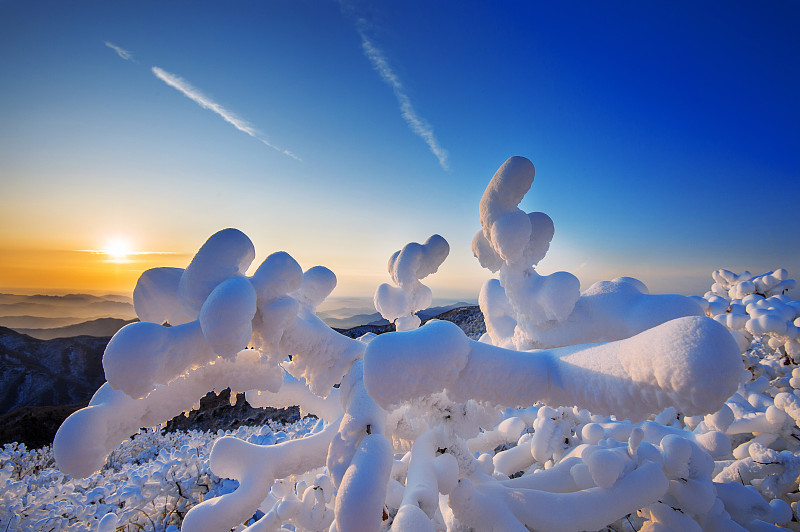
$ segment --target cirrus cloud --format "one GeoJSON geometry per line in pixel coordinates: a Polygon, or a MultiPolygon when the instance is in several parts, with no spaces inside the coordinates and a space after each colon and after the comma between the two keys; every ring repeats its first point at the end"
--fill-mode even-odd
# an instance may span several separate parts
{"type": "Polygon", "coordinates": [[[267,146],[275,150],[296,160],[301,161],[299,157],[293,153],[277,146],[273,144],[264,138],[263,134],[246,121],[236,115],[232,112],[226,109],[204,94],[190,83],[179,76],[166,71],[158,67],[154,66],[151,70],[155,76],[171,87],[177,90],[203,108],[213,112],[240,131],[258,140],[267,146]]]}
{"type": "Polygon", "coordinates": [[[104,45],[113,50],[117,53],[119,57],[125,60],[133,60],[133,56],[132,52],[126,50],[108,41],[104,41],[104,45]]]}
{"type": "Polygon", "coordinates": [[[358,32],[362,40],[362,48],[364,53],[385,83],[391,87],[400,106],[401,114],[411,130],[427,144],[430,150],[437,158],[441,167],[445,170],[449,169],[448,160],[448,153],[439,143],[430,124],[421,116],[416,111],[401,81],[391,67],[384,53],[375,45],[362,28],[365,24],[362,19],[359,24],[358,32]]]}

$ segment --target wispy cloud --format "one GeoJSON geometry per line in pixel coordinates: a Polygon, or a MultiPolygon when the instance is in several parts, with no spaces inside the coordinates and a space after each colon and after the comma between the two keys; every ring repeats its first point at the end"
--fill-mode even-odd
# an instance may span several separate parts
{"type": "Polygon", "coordinates": [[[104,45],[115,51],[122,59],[127,60],[133,60],[133,56],[132,52],[126,50],[108,41],[105,41],[104,45]]]}
{"type": "Polygon", "coordinates": [[[202,107],[211,111],[218,115],[224,120],[239,130],[256,139],[265,145],[275,150],[296,160],[301,161],[299,157],[293,153],[277,146],[271,143],[264,138],[263,134],[246,121],[237,116],[214,101],[181,77],[166,71],[158,67],[152,67],[152,73],[168,85],[174,88],[202,107]]]}
{"type": "Polygon", "coordinates": [[[442,168],[448,170],[448,153],[439,143],[434,134],[432,126],[416,112],[408,96],[402,83],[390,66],[384,54],[367,36],[363,29],[359,28],[359,34],[362,40],[362,48],[365,54],[381,77],[393,90],[400,107],[402,116],[413,132],[425,141],[431,151],[437,158],[442,168]]]}

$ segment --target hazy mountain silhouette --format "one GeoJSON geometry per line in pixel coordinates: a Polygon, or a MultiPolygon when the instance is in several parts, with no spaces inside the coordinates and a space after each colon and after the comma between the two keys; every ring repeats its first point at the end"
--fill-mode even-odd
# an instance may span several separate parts
{"type": "Polygon", "coordinates": [[[0,293],[0,316],[13,317],[24,316],[54,318],[74,317],[84,320],[102,317],[113,317],[127,319],[135,317],[132,300],[123,296],[97,296],[86,294],[70,294],[59,296],[38,294],[34,295],[24,295],[0,293]]]}
{"type": "MultiPolygon", "coordinates": [[[[87,321],[86,319],[72,316],[66,317],[45,317],[25,315],[19,316],[4,316],[0,317],[0,326],[15,329],[42,329],[62,327],[81,323],[87,321]]],[[[101,316],[95,317],[100,318],[101,316]]]]}
{"type": "Polygon", "coordinates": [[[79,323],[61,327],[45,328],[22,328],[12,327],[16,332],[27,335],[40,340],[50,340],[56,338],[66,338],[78,336],[84,336],[103,337],[108,338],[114,335],[120,329],[126,325],[139,320],[126,320],[115,318],[100,318],[98,319],[79,323]]]}

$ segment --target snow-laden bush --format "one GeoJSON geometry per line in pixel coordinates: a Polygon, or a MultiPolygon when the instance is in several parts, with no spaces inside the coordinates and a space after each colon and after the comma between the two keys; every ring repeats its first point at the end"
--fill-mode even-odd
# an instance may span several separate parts
{"type": "Polygon", "coordinates": [[[790,278],[786,269],[780,269],[754,276],[748,270],[738,275],[726,269],[716,270],[712,275],[715,282],[703,298],[694,298],[702,305],[707,315],[730,328],[741,348],[747,348],[755,337],[766,337],[770,347],[781,350],[797,364],[800,360],[800,301],[794,301],[787,295],[788,291],[796,286],[796,281],[790,278]]]}
{"type": "Polygon", "coordinates": [[[303,436],[313,429],[315,420],[308,418],[291,426],[242,427],[233,432],[175,432],[163,434],[153,430],[145,430],[126,440],[111,453],[100,470],[86,478],[73,478],[56,469],[50,448],[27,450],[24,445],[6,444],[0,452],[0,530],[53,531],[117,530],[128,532],[142,529],[164,531],[179,526],[188,510],[202,501],[234,490],[238,486],[235,481],[219,477],[210,471],[208,458],[215,440],[224,435],[259,444],[274,444],[303,436]]]}
{"type": "Polygon", "coordinates": [[[515,156],[502,165],[490,182],[480,204],[481,230],[472,242],[475,254],[498,278],[487,281],[479,296],[488,334],[476,342],[448,322],[431,322],[418,329],[413,314],[430,300],[430,290],[419,281],[436,271],[450,249],[436,234],[423,245],[411,243],[391,257],[388,268],[395,286],[382,285],[376,294],[376,307],[399,323],[398,332],[352,340],[335,333],[316,317],[315,309],[335,287],[335,275],[321,266],[305,271],[284,251],[270,255],[250,277],[245,275],[256,253],[245,234],[230,228],[211,236],[186,269],[162,268],[144,272],[133,294],[140,322],[126,326],[110,341],[103,359],[107,380],[86,408],[68,417],[56,436],[53,449],[59,468],[73,476],[89,476],[102,467],[108,455],[138,427],[155,425],[188,408],[210,389],[244,390],[253,406],[298,406],[324,420],[306,437],[271,445],[249,443],[234,437],[218,438],[209,457],[213,474],[237,481],[237,488],[194,505],[183,518],[182,531],[196,531],[273,530],[289,524],[297,530],[364,531],[489,530],[595,530],[611,524],[616,529],[681,530],[763,530],[792,521],[791,494],[797,491],[796,430],[800,407],[789,372],[767,347],[748,351],[747,370],[727,324],[701,315],[712,303],[679,296],[650,295],[642,282],[625,276],[596,284],[581,294],[577,278],[565,271],[542,277],[535,270],[555,232],[545,213],[525,213],[517,207],[534,180],[534,167],[527,159],[515,156]]]}

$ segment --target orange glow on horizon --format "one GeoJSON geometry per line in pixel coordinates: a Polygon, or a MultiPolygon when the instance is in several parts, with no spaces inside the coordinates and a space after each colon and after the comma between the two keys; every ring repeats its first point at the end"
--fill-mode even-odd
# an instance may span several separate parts
{"type": "Polygon", "coordinates": [[[168,254],[127,253],[121,248],[112,254],[111,249],[104,251],[5,249],[0,250],[0,288],[4,291],[65,291],[104,292],[131,294],[141,273],[150,268],[162,266],[185,267],[191,257],[185,254],[172,253],[168,254]]]}

